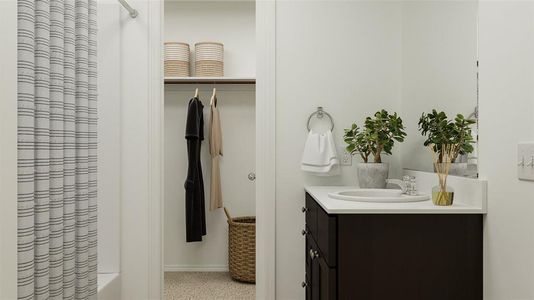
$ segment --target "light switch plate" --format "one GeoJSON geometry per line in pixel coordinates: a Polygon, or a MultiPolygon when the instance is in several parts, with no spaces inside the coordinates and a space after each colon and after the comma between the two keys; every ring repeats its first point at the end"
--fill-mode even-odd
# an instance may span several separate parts
{"type": "Polygon", "coordinates": [[[534,142],[525,142],[518,144],[518,178],[521,180],[534,181],[534,142]]]}
{"type": "Polygon", "coordinates": [[[349,152],[348,153],[344,147],[342,147],[339,149],[340,157],[340,164],[343,166],[351,166],[352,164],[352,156],[349,152]]]}

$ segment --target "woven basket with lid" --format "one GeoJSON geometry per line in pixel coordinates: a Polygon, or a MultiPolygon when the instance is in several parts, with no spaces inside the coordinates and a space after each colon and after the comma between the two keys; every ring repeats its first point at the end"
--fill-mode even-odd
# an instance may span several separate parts
{"type": "Polygon", "coordinates": [[[164,57],[164,70],[165,76],[170,77],[190,77],[190,49],[189,44],[185,43],[175,42],[166,42],[164,45],[165,52],[164,57]]]}
{"type": "Polygon", "coordinates": [[[214,42],[200,42],[195,44],[195,76],[200,77],[220,77],[224,76],[224,46],[222,43],[214,42]]]}

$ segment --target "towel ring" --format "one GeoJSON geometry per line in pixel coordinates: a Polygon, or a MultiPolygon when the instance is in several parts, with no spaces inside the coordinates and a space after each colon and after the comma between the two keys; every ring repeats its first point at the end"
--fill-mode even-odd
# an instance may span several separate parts
{"type": "Polygon", "coordinates": [[[330,114],[323,110],[323,107],[317,107],[317,110],[314,112],[308,117],[307,126],[308,131],[311,131],[310,124],[311,120],[313,116],[317,116],[318,119],[322,119],[326,115],[329,119],[331,123],[331,130],[335,129],[334,128],[334,122],[332,117],[330,114]]]}

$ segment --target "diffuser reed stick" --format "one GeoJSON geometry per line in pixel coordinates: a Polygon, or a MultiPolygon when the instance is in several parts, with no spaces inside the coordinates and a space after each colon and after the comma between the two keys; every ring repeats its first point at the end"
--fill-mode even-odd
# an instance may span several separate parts
{"type": "Polygon", "coordinates": [[[430,144],[427,146],[432,153],[433,161],[438,177],[439,183],[439,190],[436,195],[433,195],[433,200],[434,204],[442,206],[448,205],[452,204],[453,193],[447,190],[447,178],[452,164],[455,158],[458,154],[460,150],[460,146],[457,144],[442,144],[441,147],[435,147],[435,144],[430,144]],[[442,149],[438,152],[435,150],[439,148],[442,149]]]}

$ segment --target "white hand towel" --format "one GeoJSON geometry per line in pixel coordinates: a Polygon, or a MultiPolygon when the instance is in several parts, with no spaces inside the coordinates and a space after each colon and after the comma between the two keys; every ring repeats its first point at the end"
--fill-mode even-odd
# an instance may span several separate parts
{"type": "Polygon", "coordinates": [[[301,165],[301,170],[320,176],[331,176],[339,174],[339,160],[337,156],[335,143],[333,137],[332,132],[328,131],[324,133],[317,133],[310,130],[305,145],[301,165]]]}

